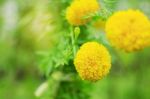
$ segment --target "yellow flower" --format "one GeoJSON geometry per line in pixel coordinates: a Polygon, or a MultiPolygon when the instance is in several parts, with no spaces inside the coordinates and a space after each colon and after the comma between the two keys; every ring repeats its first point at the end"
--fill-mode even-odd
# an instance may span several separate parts
{"type": "Polygon", "coordinates": [[[126,11],[121,11],[117,12],[110,17],[106,23],[106,34],[109,40],[112,44],[114,46],[119,49],[122,49],[127,52],[131,52],[134,51],[139,50],[149,45],[150,45],[150,22],[146,16],[141,12],[138,10],[128,10],[126,11]]]}
{"type": "Polygon", "coordinates": [[[66,18],[71,25],[76,25],[74,26],[83,25],[86,23],[90,20],[90,18],[86,18],[86,20],[84,17],[99,10],[99,8],[100,8],[98,3],[97,0],[74,0],[71,4],[67,9],[66,14],[66,18]]]}
{"type": "Polygon", "coordinates": [[[111,58],[109,53],[106,48],[102,45],[96,42],[88,42],[84,44],[80,47],[80,48],[76,55],[75,59],[74,60],[74,64],[76,69],[79,74],[79,75],[83,80],[96,81],[101,79],[106,75],[107,75],[110,69],[111,65],[111,58]]]}

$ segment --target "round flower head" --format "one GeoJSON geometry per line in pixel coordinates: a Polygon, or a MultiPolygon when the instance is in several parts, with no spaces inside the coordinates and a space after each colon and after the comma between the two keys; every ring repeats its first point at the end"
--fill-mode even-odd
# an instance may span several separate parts
{"type": "Polygon", "coordinates": [[[101,79],[109,72],[111,65],[111,58],[109,53],[106,48],[102,45],[96,42],[88,42],[84,44],[80,47],[80,48],[76,55],[76,56],[74,60],[74,64],[76,69],[79,74],[79,75],[83,80],[96,81],[101,79]]]}
{"type": "Polygon", "coordinates": [[[67,9],[66,14],[66,18],[71,25],[76,25],[74,26],[82,25],[89,21],[91,19],[89,18],[83,18],[90,14],[95,12],[98,11],[99,7],[99,5],[97,1],[98,0],[74,0],[71,4],[67,9]]]}
{"type": "Polygon", "coordinates": [[[146,16],[141,12],[138,10],[128,10],[126,11],[121,11],[117,12],[110,17],[106,23],[106,34],[108,38],[112,45],[116,47],[117,48],[122,49],[127,52],[131,52],[134,51],[139,50],[149,45],[150,45],[150,22],[146,16]]]}

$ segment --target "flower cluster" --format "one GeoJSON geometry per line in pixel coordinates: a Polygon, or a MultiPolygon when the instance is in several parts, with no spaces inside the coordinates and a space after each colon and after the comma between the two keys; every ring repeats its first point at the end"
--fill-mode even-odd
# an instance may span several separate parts
{"type": "MultiPolygon", "coordinates": [[[[124,11],[119,11],[110,16],[106,22],[101,20],[94,24],[96,28],[97,27],[100,27],[105,28],[106,32],[106,36],[113,46],[119,49],[121,49],[127,52],[131,52],[142,49],[150,45],[150,23],[149,19],[141,12],[142,11],[129,9],[130,10],[124,11]]],[[[102,45],[96,42],[87,42],[81,46],[75,57],[74,62],[75,67],[80,76],[83,80],[96,81],[102,79],[109,71],[111,67],[111,59],[109,53],[106,48],[102,45]]],[[[84,17],[99,10],[100,8],[99,4],[98,4],[97,0],[74,0],[71,4],[67,9],[66,16],[66,18],[71,25],[77,26],[86,24],[91,18],[92,17],[84,18],[84,17]]]]}
{"type": "Polygon", "coordinates": [[[98,0],[74,0],[71,4],[67,9],[66,14],[66,18],[71,25],[76,25],[74,26],[82,25],[86,23],[90,20],[90,16],[89,18],[83,18],[86,16],[99,10],[100,7],[97,1],[98,0]]]}
{"type": "Polygon", "coordinates": [[[96,81],[101,79],[108,73],[111,66],[111,58],[109,53],[106,48],[102,45],[96,42],[88,42],[82,45],[77,53],[76,58],[75,56],[74,62],[76,69],[80,76],[83,80],[96,81]]]}
{"type": "Polygon", "coordinates": [[[150,22],[146,16],[141,12],[138,10],[130,10],[132,9],[125,11],[120,11],[115,13],[107,20],[106,25],[106,34],[108,38],[108,39],[111,43],[111,44],[117,48],[121,49],[127,52],[131,52],[142,49],[143,48],[149,45],[150,45],[150,22]]]}

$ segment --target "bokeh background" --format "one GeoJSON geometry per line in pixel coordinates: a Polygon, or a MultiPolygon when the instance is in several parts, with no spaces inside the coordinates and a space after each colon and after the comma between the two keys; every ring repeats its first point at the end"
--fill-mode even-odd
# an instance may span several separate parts
{"type": "MultiPolygon", "coordinates": [[[[120,51],[114,51],[114,47],[109,49],[112,54],[113,61],[111,70],[109,75],[103,79],[95,83],[85,82],[87,81],[82,81],[68,82],[62,82],[57,91],[55,98],[51,98],[48,94],[42,97],[36,97],[34,93],[41,84],[47,80],[47,79],[39,65],[39,56],[36,54],[41,52],[38,51],[45,51],[50,50],[53,45],[59,41],[60,41],[59,36],[62,36],[56,33],[60,31],[63,26],[68,26],[62,22],[66,22],[64,14],[66,8],[72,0],[0,0],[0,99],[150,99],[150,48],[146,48],[140,51],[132,53],[127,53],[120,51]],[[79,89],[83,89],[81,93],[79,89]]],[[[130,8],[139,9],[142,11],[150,18],[150,0],[118,0],[115,6],[115,10],[129,9],[130,8]]],[[[98,29],[94,31],[100,34],[105,32],[98,29]]],[[[49,93],[55,89],[51,89],[51,88],[44,93],[49,93]]],[[[100,4],[103,5],[102,2],[106,0],[99,0],[100,4]]],[[[50,68],[45,70],[50,70],[51,66],[49,63],[50,68]]],[[[52,86],[56,86],[54,82],[52,86]]],[[[62,30],[68,29],[66,27],[62,30]]],[[[51,77],[47,78],[50,79],[51,77]]]]}

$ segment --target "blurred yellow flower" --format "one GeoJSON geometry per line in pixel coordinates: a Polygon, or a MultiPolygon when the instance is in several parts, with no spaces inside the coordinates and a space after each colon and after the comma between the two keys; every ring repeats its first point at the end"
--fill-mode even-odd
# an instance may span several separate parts
{"type": "Polygon", "coordinates": [[[76,25],[74,26],[83,25],[86,23],[91,19],[89,18],[83,18],[86,16],[99,10],[100,7],[97,1],[98,0],[74,0],[71,4],[67,9],[66,14],[66,18],[71,25],[76,25]]]}
{"type": "Polygon", "coordinates": [[[111,67],[111,58],[109,53],[106,48],[102,45],[96,42],[88,42],[82,45],[77,53],[76,58],[75,56],[74,62],[76,69],[79,74],[79,75],[83,80],[96,81],[101,79],[107,74],[108,74],[109,71],[111,67]]]}
{"type": "Polygon", "coordinates": [[[141,12],[138,10],[130,10],[132,9],[125,11],[120,11],[115,13],[110,17],[106,23],[106,34],[108,38],[112,45],[116,47],[117,48],[122,49],[127,52],[131,52],[134,51],[139,50],[149,45],[150,45],[150,22],[148,18],[141,12]]]}

